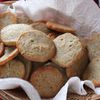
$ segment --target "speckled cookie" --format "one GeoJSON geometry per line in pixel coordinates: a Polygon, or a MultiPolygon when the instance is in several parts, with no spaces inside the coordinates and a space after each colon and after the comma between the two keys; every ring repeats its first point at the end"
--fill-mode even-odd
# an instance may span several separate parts
{"type": "Polygon", "coordinates": [[[23,63],[21,61],[17,60],[15,60],[15,59],[10,61],[4,65],[0,66],[0,78],[4,78],[13,77],[24,78],[25,74],[25,67],[23,63]]]}
{"type": "Polygon", "coordinates": [[[16,44],[17,39],[18,39],[23,32],[29,31],[33,29],[30,25],[24,24],[11,24],[13,25],[9,25],[5,27],[1,30],[1,39],[4,43],[5,45],[10,46],[15,46],[16,44]]]}
{"type": "Polygon", "coordinates": [[[31,76],[30,81],[33,86],[37,89],[41,97],[47,98],[51,98],[57,94],[60,89],[64,84],[64,78],[62,74],[58,69],[53,67],[53,66],[48,65],[46,66],[42,66],[34,71],[31,76]]]}
{"type": "Polygon", "coordinates": [[[18,49],[19,49],[19,51],[21,54],[22,55],[27,59],[33,61],[39,62],[43,62],[47,61],[52,58],[53,58],[54,54],[55,56],[55,51],[56,49],[53,41],[46,36],[45,33],[42,32],[37,30],[32,30],[34,31],[30,31],[25,33],[21,35],[16,44],[18,49]]]}

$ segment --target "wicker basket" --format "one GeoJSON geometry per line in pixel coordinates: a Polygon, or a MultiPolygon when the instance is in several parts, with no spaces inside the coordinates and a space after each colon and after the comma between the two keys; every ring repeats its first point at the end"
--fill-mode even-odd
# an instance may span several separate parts
{"type": "MultiPolygon", "coordinates": [[[[5,97],[8,96],[6,97],[10,99],[2,99],[4,100],[30,100],[28,98],[22,89],[13,89],[15,90],[5,91],[0,91],[0,97],[3,98],[4,98],[5,95],[5,97]],[[14,96],[14,97],[13,98],[13,96],[14,96]],[[14,98],[15,98],[16,99],[14,99],[14,98]]],[[[72,93],[68,93],[68,100],[100,100],[100,95],[96,95],[92,90],[86,87],[86,89],[88,92],[88,94],[84,96],[82,96],[72,93]]],[[[14,2],[16,1],[5,1],[7,2],[2,2],[3,4],[10,5],[14,2]]]]}

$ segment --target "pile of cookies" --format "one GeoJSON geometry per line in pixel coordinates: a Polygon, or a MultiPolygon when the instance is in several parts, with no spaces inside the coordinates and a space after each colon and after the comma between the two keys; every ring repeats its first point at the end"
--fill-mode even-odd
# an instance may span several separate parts
{"type": "Polygon", "coordinates": [[[77,76],[81,78],[89,62],[88,53],[86,46],[81,40],[77,35],[76,37],[75,31],[74,29],[69,27],[69,26],[58,24],[57,22],[45,21],[34,21],[30,20],[27,16],[19,12],[18,13],[17,15],[13,14],[10,12],[4,12],[0,14],[0,27],[1,31],[0,38],[0,78],[16,77],[24,79],[30,82],[38,91],[41,97],[46,98],[50,98],[56,95],[57,93],[69,78],[73,76],[77,76]]]}

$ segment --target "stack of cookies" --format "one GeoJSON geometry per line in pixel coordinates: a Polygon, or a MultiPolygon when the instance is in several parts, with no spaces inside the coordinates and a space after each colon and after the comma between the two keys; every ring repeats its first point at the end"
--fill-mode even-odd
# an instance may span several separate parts
{"type": "Polygon", "coordinates": [[[20,17],[21,13],[17,15],[13,14],[10,12],[4,12],[0,14],[0,27],[1,31],[0,38],[0,78],[15,77],[21,78],[26,80],[30,82],[38,91],[41,97],[46,98],[50,98],[56,95],[57,93],[65,83],[70,77],[75,76],[82,77],[82,75],[88,63],[88,55],[86,47],[83,44],[80,39],[76,36],[75,31],[74,29],[69,27],[70,26],[62,25],[56,22],[44,21],[31,21],[28,17],[24,15],[20,17]]]}

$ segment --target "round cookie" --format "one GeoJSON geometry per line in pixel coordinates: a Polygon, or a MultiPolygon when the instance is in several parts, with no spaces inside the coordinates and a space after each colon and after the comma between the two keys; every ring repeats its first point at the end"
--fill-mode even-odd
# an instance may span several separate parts
{"type": "Polygon", "coordinates": [[[62,67],[66,68],[72,65],[75,60],[76,62],[79,58],[80,59],[82,51],[83,53],[83,48],[80,41],[79,42],[79,38],[75,36],[70,33],[66,33],[62,35],[61,35],[54,39],[54,42],[57,50],[55,51],[57,51],[56,54],[52,60],[53,62],[61,66],[62,67]]]}
{"type": "Polygon", "coordinates": [[[39,62],[43,62],[47,61],[52,58],[53,58],[53,57],[55,54],[55,49],[56,49],[53,41],[46,36],[45,33],[42,32],[37,30],[32,30],[34,31],[30,31],[25,33],[21,35],[16,44],[18,49],[19,49],[19,51],[21,54],[22,55],[27,59],[33,61],[39,62]]]}
{"type": "Polygon", "coordinates": [[[97,58],[93,58],[89,65],[86,69],[83,75],[83,79],[85,80],[89,80],[93,81],[94,85],[96,86],[100,86],[100,57],[95,57],[97,58]]]}
{"type": "Polygon", "coordinates": [[[13,77],[24,78],[25,74],[25,66],[24,65],[21,61],[17,60],[12,60],[10,61],[6,64],[2,66],[0,66],[0,78],[4,78],[13,77]]]}
{"type": "Polygon", "coordinates": [[[59,32],[64,33],[68,32],[73,33],[75,33],[75,30],[74,29],[67,26],[63,25],[53,22],[48,21],[46,24],[49,29],[59,32]]]}
{"type": "Polygon", "coordinates": [[[5,47],[4,55],[0,57],[0,65],[4,65],[5,64],[17,56],[18,54],[19,53],[17,48],[15,48],[11,47],[13,48],[5,47]]]}
{"type": "Polygon", "coordinates": [[[4,12],[0,13],[0,29],[1,29],[6,26],[11,24],[15,24],[17,21],[16,15],[10,12],[4,12]]]}
{"type": "Polygon", "coordinates": [[[1,39],[4,43],[5,45],[10,46],[15,46],[16,44],[17,39],[19,38],[21,34],[27,31],[29,31],[33,29],[30,25],[24,24],[11,24],[13,25],[9,25],[5,27],[1,30],[1,39]]]}
{"type": "Polygon", "coordinates": [[[37,89],[41,97],[47,98],[51,98],[57,94],[60,89],[64,84],[64,78],[62,74],[58,69],[53,67],[54,66],[51,66],[47,65],[49,66],[42,66],[33,72],[30,79],[31,84],[37,89]]]}

